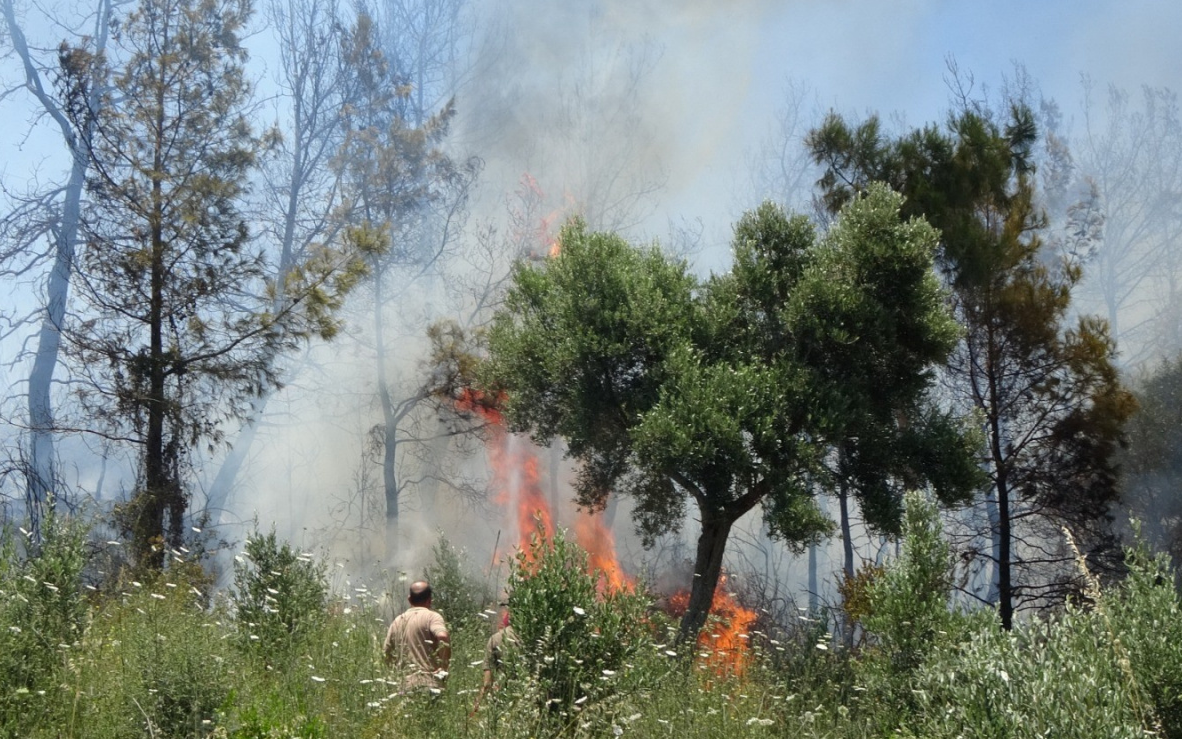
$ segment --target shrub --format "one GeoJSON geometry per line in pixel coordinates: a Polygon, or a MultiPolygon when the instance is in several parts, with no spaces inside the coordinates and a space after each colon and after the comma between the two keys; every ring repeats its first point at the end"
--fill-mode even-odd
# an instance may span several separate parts
{"type": "Polygon", "coordinates": [[[179,572],[166,572],[150,580],[127,582],[125,592],[97,607],[86,650],[79,662],[73,701],[77,719],[72,718],[86,736],[162,736],[184,738],[206,737],[215,729],[233,691],[233,660],[236,654],[225,637],[231,633],[222,614],[206,612],[201,591],[179,572]]]}
{"type": "Polygon", "coordinates": [[[944,540],[936,506],[918,491],[906,494],[901,553],[897,559],[869,581],[862,616],[863,626],[874,638],[876,646],[865,654],[857,668],[871,693],[878,718],[885,729],[914,708],[913,675],[937,645],[954,640],[958,616],[949,609],[952,563],[950,548],[944,540]]]}
{"type": "Polygon", "coordinates": [[[652,645],[645,615],[651,601],[640,592],[602,592],[602,581],[598,573],[589,573],[587,554],[558,531],[550,542],[535,536],[529,549],[518,553],[509,581],[509,601],[512,623],[521,643],[519,668],[528,679],[515,682],[535,690],[536,703],[547,707],[550,713],[560,716],[578,706],[583,710],[618,691],[628,664],[646,644],[652,645]]]}
{"type": "Polygon", "coordinates": [[[250,649],[259,650],[267,659],[275,659],[290,652],[290,648],[324,621],[327,602],[327,588],[324,565],[317,564],[310,556],[298,553],[286,542],[280,543],[274,531],[264,536],[255,530],[248,540],[243,553],[235,562],[235,581],[232,599],[236,609],[242,643],[250,649]]]}
{"type": "Polygon", "coordinates": [[[86,564],[86,529],[76,522],[50,514],[42,523],[43,540],[37,545],[7,527],[0,531],[0,726],[14,727],[36,723],[42,711],[49,710],[51,701],[36,699],[56,689],[69,652],[79,644],[86,624],[87,604],[81,592],[83,570],[86,564]]]}
{"type": "Polygon", "coordinates": [[[424,572],[425,579],[431,584],[433,595],[433,608],[443,614],[450,627],[458,628],[464,625],[477,623],[479,614],[492,598],[489,588],[480,580],[469,573],[463,566],[464,552],[459,550],[441,535],[433,547],[434,561],[424,572]]]}

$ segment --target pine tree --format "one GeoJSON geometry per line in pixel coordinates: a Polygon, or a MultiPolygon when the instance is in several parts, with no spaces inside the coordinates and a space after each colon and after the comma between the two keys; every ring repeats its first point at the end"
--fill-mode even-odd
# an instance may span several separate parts
{"type": "Polygon", "coordinates": [[[70,118],[94,130],[87,152],[89,201],[82,219],[86,241],[78,262],[80,308],[66,330],[71,354],[81,375],[81,399],[107,435],[135,444],[140,468],[135,491],[118,516],[132,538],[139,565],[162,568],[167,547],[181,543],[188,500],[186,474],[190,451],[201,444],[218,442],[223,420],[242,415],[250,399],[276,383],[272,362],[278,354],[314,332],[327,337],[336,329],[331,313],[355,275],[340,268],[349,261],[328,251],[287,280],[282,289],[300,297],[274,312],[264,259],[252,242],[242,210],[248,179],[262,144],[247,121],[252,93],[243,69],[246,53],[239,40],[251,11],[249,0],[143,0],[113,32],[110,57],[62,46],[60,88],[70,118]]]}
{"type": "Polygon", "coordinates": [[[1116,552],[1107,514],[1117,495],[1114,454],[1122,441],[1122,427],[1135,405],[1114,367],[1116,349],[1103,320],[1086,315],[1070,321],[1071,295],[1083,272],[1074,255],[1043,248],[1046,220],[1036,204],[1033,149],[1039,137],[1032,113],[1022,105],[1013,105],[1007,125],[1002,126],[986,111],[966,109],[951,117],[947,131],[932,125],[893,139],[883,133],[876,117],[854,127],[833,114],[808,138],[816,161],[825,168],[820,184],[828,207],[835,211],[874,181],[886,182],[906,197],[904,213],[924,217],[942,231],[938,261],[951,294],[952,307],[966,334],[947,365],[957,405],[980,414],[986,444],[980,455],[991,480],[984,493],[997,576],[997,595],[1003,626],[1010,628],[1015,608],[1023,603],[1059,599],[1070,585],[1070,555],[1060,544],[1059,526],[1065,525],[1095,554],[1116,552]]]}

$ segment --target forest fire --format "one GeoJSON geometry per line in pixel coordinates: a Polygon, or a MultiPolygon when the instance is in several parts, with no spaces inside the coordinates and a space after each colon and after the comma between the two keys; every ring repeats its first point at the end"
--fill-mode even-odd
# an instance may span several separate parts
{"type": "MultiPolygon", "coordinates": [[[[740,676],[744,673],[749,658],[750,634],[758,617],[756,612],[743,606],[726,586],[726,576],[722,575],[718,583],[709,612],[710,618],[699,635],[698,642],[704,662],[720,674],[732,674],[740,676]]],[[[670,615],[680,618],[688,608],[690,593],[683,590],[670,597],[668,607],[670,615]]]]}
{"type": "Polygon", "coordinates": [[[505,509],[515,511],[517,550],[529,554],[531,537],[538,533],[545,539],[552,537],[554,530],[553,516],[542,489],[537,455],[527,441],[508,433],[499,406],[501,401],[488,398],[479,391],[464,389],[456,403],[459,411],[478,414],[487,424],[486,448],[493,476],[490,484],[494,493],[493,502],[505,509]]]}
{"type": "MultiPolygon", "coordinates": [[[[536,450],[527,440],[509,433],[499,410],[500,402],[486,397],[478,391],[465,390],[457,401],[457,410],[478,415],[488,423],[486,446],[492,476],[493,502],[500,506],[514,526],[517,551],[529,556],[531,540],[536,534],[549,541],[555,530],[555,516],[544,493],[536,450]]],[[[759,615],[743,606],[726,586],[727,577],[723,575],[715,592],[710,610],[710,619],[700,635],[698,642],[705,663],[721,674],[743,675],[749,654],[749,634],[759,615]]],[[[573,528],[576,542],[588,553],[588,570],[600,573],[600,593],[605,594],[623,591],[632,592],[636,582],[624,572],[617,555],[614,535],[601,514],[581,511],[575,517],[573,528]]],[[[675,617],[683,616],[688,606],[689,591],[680,591],[669,598],[668,613],[675,617]]],[[[501,552],[494,552],[494,560],[501,556],[501,552]]]]}
{"type": "Polygon", "coordinates": [[[625,574],[617,558],[613,533],[606,524],[602,515],[584,511],[579,513],[575,523],[576,542],[589,553],[588,566],[591,572],[602,573],[599,585],[601,592],[608,593],[622,591],[631,592],[634,588],[634,580],[625,574]]]}

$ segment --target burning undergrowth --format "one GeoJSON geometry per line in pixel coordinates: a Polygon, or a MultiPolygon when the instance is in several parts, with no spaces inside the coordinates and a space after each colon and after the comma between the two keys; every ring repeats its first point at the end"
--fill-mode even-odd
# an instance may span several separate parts
{"type": "MultiPolygon", "coordinates": [[[[524,568],[535,564],[539,552],[550,547],[562,528],[568,528],[575,544],[585,552],[584,573],[594,578],[598,600],[636,592],[640,585],[619,560],[614,532],[602,513],[579,509],[562,516],[548,497],[542,479],[542,461],[539,449],[522,436],[509,433],[500,410],[504,399],[493,399],[477,391],[464,391],[457,402],[457,408],[466,414],[476,414],[487,424],[485,443],[491,475],[490,484],[491,500],[502,519],[502,530],[511,533],[504,539],[512,543],[512,551],[494,551],[494,562],[513,555],[524,568]]],[[[751,656],[751,636],[759,615],[741,603],[723,575],[715,592],[706,626],[699,635],[695,652],[705,666],[718,673],[743,675],[751,656]]],[[[688,580],[693,573],[685,573],[686,577],[665,577],[657,595],[661,610],[670,618],[679,619],[685,615],[690,597],[689,589],[671,582],[688,580]]]]}

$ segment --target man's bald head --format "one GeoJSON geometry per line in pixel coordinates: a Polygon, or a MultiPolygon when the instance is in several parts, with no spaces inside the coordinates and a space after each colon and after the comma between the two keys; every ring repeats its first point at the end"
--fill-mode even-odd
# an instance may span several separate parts
{"type": "Polygon", "coordinates": [[[410,585],[408,601],[413,606],[427,607],[431,604],[432,594],[431,587],[427,581],[416,581],[410,585]]]}

